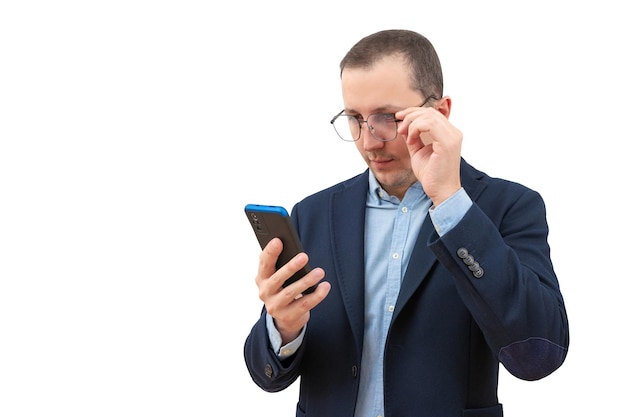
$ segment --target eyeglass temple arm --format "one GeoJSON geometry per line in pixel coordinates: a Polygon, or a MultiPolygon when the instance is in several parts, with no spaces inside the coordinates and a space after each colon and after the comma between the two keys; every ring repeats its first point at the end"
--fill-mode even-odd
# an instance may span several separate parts
{"type": "Polygon", "coordinates": [[[330,122],[332,124],[334,124],[334,120],[335,122],[336,120],[344,111],[343,109],[333,117],[330,122]]]}

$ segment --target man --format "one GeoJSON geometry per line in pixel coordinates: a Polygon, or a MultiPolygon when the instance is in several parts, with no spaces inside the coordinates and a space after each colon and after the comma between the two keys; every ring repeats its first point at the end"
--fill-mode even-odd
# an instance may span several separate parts
{"type": "Polygon", "coordinates": [[[429,40],[412,31],[388,30],[365,37],[350,50],[340,64],[344,109],[331,120],[340,138],[354,143],[369,168],[362,174],[301,200],[291,212],[305,250],[277,272],[274,266],[283,244],[276,238],[261,253],[256,282],[264,308],[245,343],[244,356],[254,382],[270,393],[286,388],[300,376],[300,394],[296,415],[312,417],[503,416],[497,393],[499,363],[519,379],[534,380],[548,376],[564,362],[569,344],[569,329],[564,303],[550,257],[545,209],[541,195],[517,183],[489,177],[468,164],[461,156],[462,133],[449,122],[451,99],[445,96],[439,59],[429,40]],[[281,284],[307,262],[315,269],[302,279],[284,288],[281,284]],[[315,292],[301,296],[304,290],[319,282],[315,292]]]}

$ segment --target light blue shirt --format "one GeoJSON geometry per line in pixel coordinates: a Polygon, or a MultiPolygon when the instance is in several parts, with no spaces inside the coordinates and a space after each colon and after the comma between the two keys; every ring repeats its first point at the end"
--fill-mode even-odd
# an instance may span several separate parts
{"type": "MultiPolygon", "coordinates": [[[[369,182],[369,190],[366,202],[365,235],[365,326],[358,398],[355,417],[375,417],[384,415],[383,375],[384,349],[386,338],[400,288],[416,239],[428,213],[437,232],[441,237],[457,224],[473,203],[463,188],[441,204],[435,209],[418,181],[407,190],[402,201],[386,193],[370,171],[369,182]]],[[[272,346],[281,359],[292,355],[302,343],[306,326],[297,339],[281,347],[281,337],[274,325],[271,317],[267,314],[267,325],[272,346]]]]}

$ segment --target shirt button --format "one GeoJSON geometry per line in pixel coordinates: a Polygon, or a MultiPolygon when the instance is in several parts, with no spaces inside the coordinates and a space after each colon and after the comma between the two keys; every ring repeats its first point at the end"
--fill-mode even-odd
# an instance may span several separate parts
{"type": "Polygon", "coordinates": [[[408,208],[405,206],[406,207],[402,207],[402,209],[401,209],[403,213],[407,213],[408,212],[408,208]]]}
{"type": "Polygon", "coordinates": [[[398,253],[394,253],[392,256],[393,259],[397,259],[399,258],[399,254],[398,253]]]}
{"type": "Polygon", "coordinates": [[[389,313],[390,312],[393,312],[395,308],[395,307],[394,305],[390,305],[388,308],[389,313]]]}

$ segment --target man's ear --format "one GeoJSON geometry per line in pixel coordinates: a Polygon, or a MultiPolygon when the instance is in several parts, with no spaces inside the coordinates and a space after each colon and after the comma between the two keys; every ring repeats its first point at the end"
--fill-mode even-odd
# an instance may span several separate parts
{"type": "Polygon", "coordinates": [[[451,99],[449,96],[445,96],[438,100],[434,107],[447,118],[449,118],[451,110],[451,99]]]}

